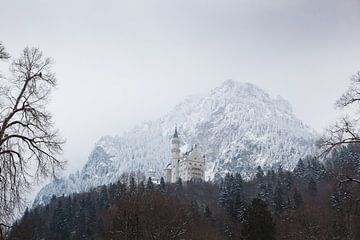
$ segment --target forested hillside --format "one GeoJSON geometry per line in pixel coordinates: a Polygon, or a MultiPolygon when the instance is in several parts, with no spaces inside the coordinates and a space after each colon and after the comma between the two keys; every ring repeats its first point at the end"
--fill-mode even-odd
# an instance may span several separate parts
{"type": "Polygon", "coordinates": [[[15,223],[9,235],[9,239],[158,239],[266,239],[360,239],[360,212],[358,208],[358,200],[360,196],[359,185],[350,181],[341,183],[347,176],[359,177],[360,146],[353,144],[343,148],[323,163],[312,157],[301,159],[292,173],[281,168],[265,172],[259,167],[255,178],[250,181],[244,181],[240,174],[229,175],[217,182],[194,182],[167,184],[163,181],[157,185],[134,174],[125,175],[115,184],[99,187],[88,192],[65,197],[53,198],[49,204],[26,211],[22,219],[15,223]]]}

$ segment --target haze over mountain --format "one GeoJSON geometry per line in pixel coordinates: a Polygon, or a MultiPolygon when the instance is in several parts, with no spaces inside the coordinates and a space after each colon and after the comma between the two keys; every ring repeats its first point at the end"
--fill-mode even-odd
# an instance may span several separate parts
{"type": "Polygon", "coordinates": [[[312,153],[315,149],[315,141],[318,134],[295,116],[289,103],[279,96],[274,98],[253,84],[228,80],[204,96],[191,96],[180,103],[171,111],[155,121],[146,122],[119,136],[105,136],[100,138],[89,157],[88,161],[80,172],[72,174],[67,178],[57,180],[44,187],[38,194],[33,205],[47,203],[52,195],[59,195],[85,191],[93,187],[117,181],[123,172],[139,171],[146,172],[153,167],[161,177],[164,168],[170,160],[170,139],[176,125],[183,144],[183,151],[189,150],[193,144],[197,144],[206,157],[206,179],[211,180],[223,175],[227,172],[240,172],[245,179],[251,178],[259,165],[265,170],[280,166],[286,169],[293,169],[300,158],[312,153]]]}

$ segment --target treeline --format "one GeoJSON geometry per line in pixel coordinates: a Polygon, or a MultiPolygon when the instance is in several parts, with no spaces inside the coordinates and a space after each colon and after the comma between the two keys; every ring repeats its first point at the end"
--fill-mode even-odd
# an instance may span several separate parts
{"type": "Polygon", "coordinates": [[[20,239],[24,240],[29,239],[130,239],[155,239],[159,240],[180,239],[242,239],[246,240],[299,239],[342,239],[360,239],[360,210],[358,205],[360,197],[360,185],[352,182],[339,183],[348,176],[360,178],[360,146],[350,145],[343,148],[323,163],[312,157],[300,159],[294,171],[290,172],[280,168],[264,172],[259,166],[256,175],[251,181],[244,181],[239,173],[229,174],[216,182],[194,182],[167,184],[162,180],[160,185],[154,185],[151,179],[145,180],[137,178],[130,174],[117,183],[99,187],[89,192],[59,197],[53,197],[50,204],[26,211],[22,219],[15,223],[8,237],[10,240],[20,239]]]}

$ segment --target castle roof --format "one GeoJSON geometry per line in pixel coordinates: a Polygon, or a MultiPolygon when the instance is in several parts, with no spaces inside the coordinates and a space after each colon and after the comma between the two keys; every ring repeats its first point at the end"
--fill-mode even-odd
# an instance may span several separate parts
{"type": "Polygon", "coordinates": [[[170,163],[166,166],[165,171],[167,169],[171,169],[171,163],[170,163]]]}

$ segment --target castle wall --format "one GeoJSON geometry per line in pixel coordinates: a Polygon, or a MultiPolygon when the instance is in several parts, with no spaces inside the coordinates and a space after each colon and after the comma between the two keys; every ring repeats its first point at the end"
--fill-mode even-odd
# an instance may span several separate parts
{"type": "Polygon", "coordinates": [[[202,156],[197,148],[195,148],[189,154],[184,156],[184,158],[180,161],[179,168],[179,176],[183,181],[200,180],[204,181],[205,179],[204,172],[205,174],[205,160],[204,156],[202,156]]]}
{"type": "Polygon", "coordinates": [[[171,178],[171,168],[168,168],[164,170],[164,179],[166,183],[170,183],[172,179],[171,178]]]}
{"type": "Polygon", "coordinates": [[[171,141],[171,162],[164,171],[165,181],[167,182],[176,183],[180,177],[183,182],[195,180],[193,181],[200,180],[205,181],[205,156],[201,154],[198,148],[194,144],[194,148],[189,152],[182,156],[180,156],[180,141],[178,137],[177,128],[171,141]]]}

